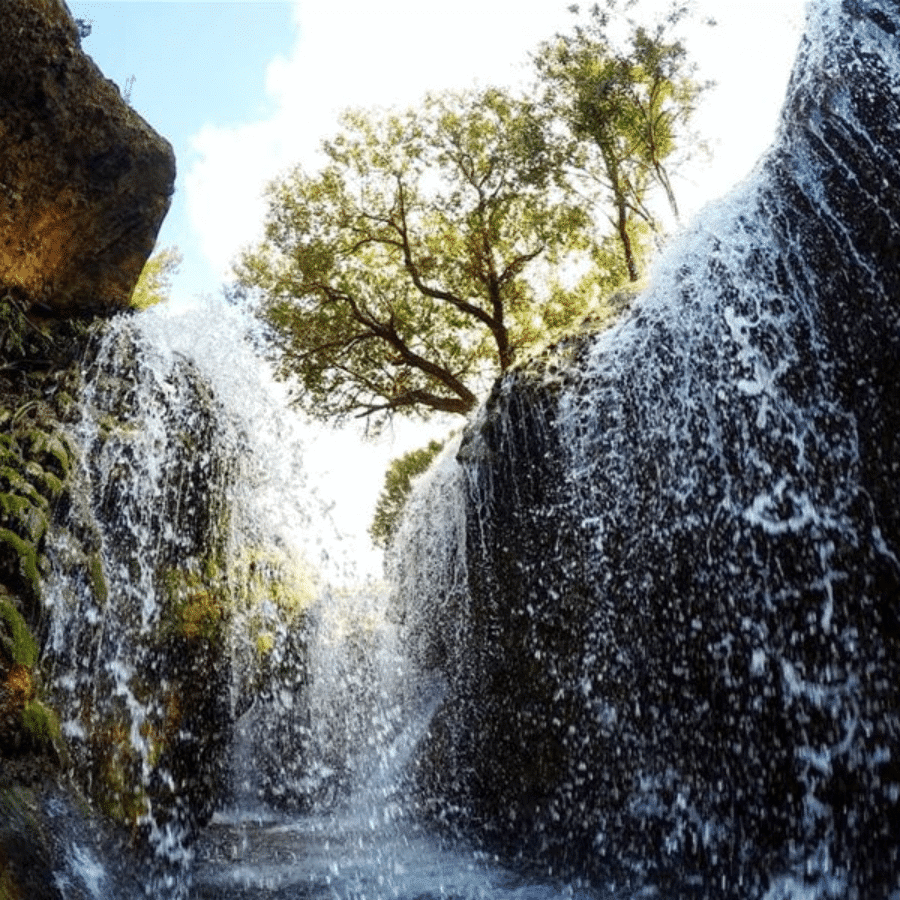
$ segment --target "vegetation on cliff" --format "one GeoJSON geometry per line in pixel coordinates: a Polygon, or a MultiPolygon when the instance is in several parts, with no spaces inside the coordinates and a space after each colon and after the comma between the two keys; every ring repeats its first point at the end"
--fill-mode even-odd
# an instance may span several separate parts
{"type": "Polygon", "coordinates": [[[440,441],[432,440],[426,447],[413,450],[391,461],[385,474],[384,484],[377,501],[372,523],[369,532],[375,546],[386,550],[393,540],[416,477],[424,473],[444,446],[440,441]]]}
{"type": "Polygon", "coordinates": [[[131,309],[142,310],[160,303],[168,302],[171,290],[171,280],[178,271],[183,260],[183,256],[176,246],[160,248],[153,253],[144,266],[133,292],[130,303],[131,309]]]}

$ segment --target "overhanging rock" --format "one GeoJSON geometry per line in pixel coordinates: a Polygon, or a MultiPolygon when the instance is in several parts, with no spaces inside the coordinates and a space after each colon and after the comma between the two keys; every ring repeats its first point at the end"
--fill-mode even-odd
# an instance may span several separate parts
{"type": "Polygon", "coordinates": [[[81,50],[76,25],[63,0],[5,0],[0,25],[0,212],[0,290],[33,308],[37,303],[63,316],[113,312],[126,306],[170,204],[175,178],[175,159],[171,146],[142,120],[121,97],[118,89],[81,50]]]}

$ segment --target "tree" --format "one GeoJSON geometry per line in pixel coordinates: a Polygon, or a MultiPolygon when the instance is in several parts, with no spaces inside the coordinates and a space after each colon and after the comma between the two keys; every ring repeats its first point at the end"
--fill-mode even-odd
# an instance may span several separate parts
{"type": "Polygon", "coordinates": [[[639,254],[635,246],[639,227],[658,229],[657,220],[648,205],[648,192],[654,182],[662,189],[676,218],[679,212],[668,168],[687,136],[687,126],[705,86],[694,79],[695,68],[682,41],[667,38],[671,31],[688,13],[687,5],[676,3],[652,30],[629,22],[630,32],[623,47],[617,49],[608,36],[614,17],[622,14],[618,0],[607,0],[605,6],[593,5],[586,22],[577,25],[572,34],[544,43],[533,57],[545,90],[544,102],[558,114],[582,148],[582,153],[571,161],[570,171],[584,183],[599,187],[608,201],[598,205],[612,211],[609,217],[620,242],[631,281],[639,279],[639,254]]]}
{"type": "Polygon", "coordinates": [[[394,412],[467,414],[476,404],[477,392],[487,379],[508,368],[522,349],[551,327],[577,319],[599,282],[619,283],[623,267],[612,257],[607,268],[591,268],[568,293],[561,286],[563,264],[597,249],[587,212],[570,202],[559,181],[565,147],[553,139],[542,111],[495,88],[480,91],[427,96],[422,108],[378,117],[358,112],[344,114],[342,131],[322,148],[328,163],[314,176],[297,167],[269,187],[264,242],[243,254],[235,268],[240,287],[256,290],[278,351],[277,374],[297,381],[296,403],[316,418],[338,420],[358,414],[378,423],[394,412]]]}
{"type": "Polygon", "coordinates": [[[171,287],[171,279],[177,272],[183,261],[183,256],[176,246],[162,248],[150,256],[143,269],[133,292],[130,303],[131,309],[142,310],[168,300],[171,287]]]}
{"type": "Polygon", "coordinates": [[[392,542],[411,491],[413,479],[425,472],[444,446],[440,441],[432,440],[426,447],[411,451],[406,454],[391,461],[385,475],[384,485],[377,501],[372,523],[369,532],[375,546],[386,550],[392,542]]]}

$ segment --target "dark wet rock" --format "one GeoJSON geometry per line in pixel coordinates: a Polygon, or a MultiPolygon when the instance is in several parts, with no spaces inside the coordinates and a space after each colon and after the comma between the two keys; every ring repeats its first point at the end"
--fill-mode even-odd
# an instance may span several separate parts
{"type": "Polygon", "coordinates": [[[118,897],[135,897],[144,895],[144,886],[136,877],[137,861],[130,847],[93,815],[84,796],[58,773],[33,760],[18,760],[0,769],[0,897],[11,900],[90,900],[99,896],[118,897]]]}
{"type": "Polygon", "coordinates": [[[457,455],[466,510],[465,561],[454,563],[453,584],[462,570],[469,586],[457,633],[443,664],[450,691],[418,760],[419,797],[434,813],[526,855],[537,853],[602,877],[676,885],[705,897],[783,895],[809,881],[820,896],[886,896],[896,887],[900,848],[900,402],[896,388],[900,355],[900,14],[895,3],[823,0],[813,6],[775,143],[748,181],[704,215],[659,265],[652,286],[622,323],[605,333],[576,335],[501,380],[457,455]]]}

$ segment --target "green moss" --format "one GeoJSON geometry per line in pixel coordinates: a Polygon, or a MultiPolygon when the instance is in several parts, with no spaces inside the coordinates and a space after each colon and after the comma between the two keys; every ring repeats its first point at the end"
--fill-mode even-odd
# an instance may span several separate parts
{"type": "Polygon", "coordinates": [[[211,555],[204,562],[202,568],[203,577],[207,583],[218,583],[222,578],[222,571],[220,566],[211,555]]]}
{"type": "Polygon", "coordinates": [[[103,569],[103,565],[101,557],[99,553],[92,553],[88,559],[88,568],[94,596],[98,603],[102,606],[106,605],[108,598],[108,587],[103,569]]]}
{"type": "Polygon", "coordinates": [[[29,510],[32,505],[29,500],[16,493],[0,493],[0,513],[9,518],[18,518],[29,510]]]}
{"type": "Polygon", "coordinates": [[[148,809],[148,800],[146,792],[140,783],[134,784],[139,764],[129,740],[129,728],[122,722],[114,722],[109,724],[98,733],[99,743],[97,748],[103,756],[99,762],[98,801],[102,810],[107,816],[120,823],[135,826],[148,809]]]}
{"type": "Polygon", "coordinates": [[[68,419],[72,414],[76,407],[76,402],[72,395],[66,391],[60,391],[55,394],[53,399],[58,415],[63,419],[68,419]]]}
{"type": "Polygon", "coordinates": [[[15,884],[12,880],[12,876],[4,865],[0,865],[0,900],[20,900],[21,896],[15,884]]]}
{"type": "Polygon", "coordinates": [[[65,481],[46,469],[41,471],[38,481],[38,488],[43,496],[55,501],[65,491],[65,481]]]}
{"type": "Polygon", "coordinates": [[[61,730],[58,717],[54,710],[37,700],[31,700],[23,709],[21,715],[22,728],[28,733],[37,744],[44,747],[49,746],[58,746],[61,742],[61,730]]]}
{"type": "Polygon", "coordinates": [[[18,556],[20,570],[23,577],[30,586],[36,597],[40,595],[40,580],[38,568],[38,555],[36,547],[7,528],[0,528],[0,545],[4,544],[11,548],[18,556]]]}
{"type": "Polygon", "coordinates": [[[0,645],[10,658],[14,664],[32,668],[36,665],[38,658],[38,646],[24,619],[10,600],[0,597],[0,620],[5,623],[9,637],[0,632],[0,645]]]}
{"type": "Polygon", "coordinates": [[[12,424],[15,424],[21,420],[28,413],[37,409],[39,402],[37,399],[32,399],[21,405],[16,411],[12,417],[12,424]]]}
{"type": "Polygon", "coordinates": [[[15,466],[5,465],[0,465],[0,478],[7,483],[11,492],[15,492],[26,498],[36,505],[40,505],[44,500],[35,487],[22,474],[28,471],[23,463],[15,466]]]}
{"type": "Polygon", "coordinates": [[[0,822],[8,822],[20,831],[30,831],[34,833],[38,832],[40,827],[35,813],[36,801],[32,791],[20,784],[8,784],[0,789],[0,822]]]}
{"type": "Polygon", "coordinates": [[[40,429],[31,429],[26,436],[31,451],[31,455],[39,459],[47,465],[52,465],[60,477],[67,477],[71,463],[71,450],[61,435],[57,432],[50,432],[40,429]]]}
{"type": "Polygon", "coordinates": [[[225,607],[222,586],[215,577],[209,579],[191,570],[170,569],[163,574],[163,585],[166,597],[166,612],[163,618],[162,631],[164,637],[175,635],[192,640],[200,639],[212,642],[218,642],[224,634],[225,607]]]}
{"type": "Polygon", "coordinates": [[[37,506],[27,498],[15,493],[0,493],[0,514],[6,522],[14,527],[15,531],[27,541],[35,545],[43,538],[49,526],[48,516],[43,504],[37,506]]]}

